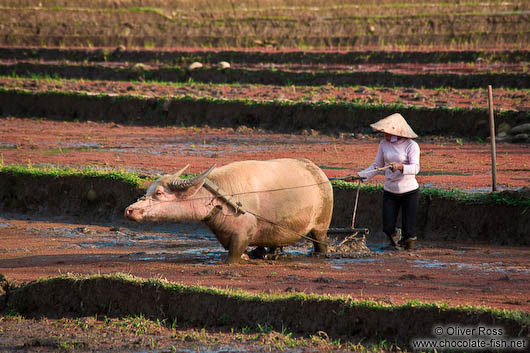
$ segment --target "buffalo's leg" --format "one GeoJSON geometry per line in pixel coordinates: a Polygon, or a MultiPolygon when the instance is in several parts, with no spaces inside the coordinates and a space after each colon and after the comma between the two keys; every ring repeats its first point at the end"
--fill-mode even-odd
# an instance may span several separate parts
{"type": "Polygon", "coordinates": [[[327,251],[327,241],[328,243],[327,234],[327,230],[321,231],[316,230],[312,230],[311,233],[313,239],[314,251],[317,254],[325,254],[327,251]]]}
{"type": "Polygon", "coordinates": [[[239,234],[235,234],[230,240],[229,251],[227,262],[230,264],[239,263],[249,244],[249,240],[247,236],[239,234]]]}

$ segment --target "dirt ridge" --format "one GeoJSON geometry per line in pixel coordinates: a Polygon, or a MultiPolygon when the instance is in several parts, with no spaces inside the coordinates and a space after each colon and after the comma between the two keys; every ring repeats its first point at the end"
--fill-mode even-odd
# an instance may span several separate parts
{"type": "Polygon", "coordinates": [[[33,59],[49,61],[62,60],[84,62],[85,60],[99,62],[111,61],[116,62],[157,62],[173,64],[184,64],[196,61],[215,64],[221,61],[228,61],[232,63],[284,63],[317,64],[321,63],[336,64],[393,63],[404,63],[408,62],[429,63],[468,62],[485,61],[499,61],[511,63],[530,61],[530,50],[450,50],[446,49],[438,50],[427,49],[405,50],[387,50],[383,51],[373,50],[305,50],[291,49],[287,50],[261,49],[201,49],[187,49],[183,48],[161,49],[132,49],[124,47],[80,48],[76,47],[68,48],[38,47],[16,47],[0,46],[0,59],[33,59]]]}
{"type": "MultiPolygon", "coordinates": [[[[363,129],[371,123],[375,116],[385,117],[395,112],[403,114],[419,134],[426,135],[480,136],[485,137],[489,134],[485,109],[409,108],[387,106],[347,104],[327,104],[267,102],[227,101],[222,99],[164,98],[78,94],[73,92],[50,92],[36,93],[20,90],[10,90],[0,89],[0,115],[11,115],[21,117],[40,117],[69,121],[111,121],[122,124],[156,125],[163,126],[178,125],[241,126],[256,127],[278,131],[300,131],[304,129],[313,129],[331,133],[343,131],[350,132],[363,129]]],[[[496,124],[506,122],[512,126],[526,122],[528,118],[528,112],[518,112],[506,111],[496,115],[496,124]]]]}

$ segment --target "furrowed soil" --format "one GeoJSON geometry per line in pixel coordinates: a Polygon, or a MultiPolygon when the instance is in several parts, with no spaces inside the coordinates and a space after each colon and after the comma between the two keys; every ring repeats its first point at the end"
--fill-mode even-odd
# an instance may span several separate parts
{"type": "Polygon", "coordinates": [[[417,4],[397,2],[345,4],[341,1],[313,1],[298,6],[288,1],[274,1],[257,4],[253,1],[228,4],[220,1],[190,2],[173,2],[172,6],[162,1],[149,2],[153,6],[146,6],[144,2],[89,3],[71,4],[60,1],[58,6],[54,2],[27,5],[10,1],[3,6],[0,18],[3,34],[0,38],[1,45],[85,46],[182,47],[202,46],[209,47],[341,47],[378,46],[382,47],[430,45],[519,48],[528,48],[528,4],[523,1],[491,1],[486,4],[474,1],[463,3],[433,2],[417,4]]]}
{"type": "MultiPolygon", "coordinates": [[[[21,89],[35,92],[64,91],[83,92],[95,94],[124,95],[139,95],[149,97],[180,97],[237,99],[242,97],[265,102],[269,101],[314,102],[354,102],[372,104],[396,104],[401,103],[405,106],[440,107],[453,107],[468,108],[483,107],[487,106],[487,91],[483,89],[456,89],[452,88],[442,89],[409,88],[401,87],[394,88],[360,87],[337,87],[325,85],[316,87],[308,86],[291,86],[243,84],[239,85],[207,84],[179,85],[148,83],[129,81],[95,81],[73,80],[43,80],[27,78],[14,78],[0,77],[0,88],[11,89],[21,89]]],[[[517,90],[499,88],[495,90],[495,108],[504,110],[525,111],[530,111],[530,99],[525,90],[517,90]]]]}

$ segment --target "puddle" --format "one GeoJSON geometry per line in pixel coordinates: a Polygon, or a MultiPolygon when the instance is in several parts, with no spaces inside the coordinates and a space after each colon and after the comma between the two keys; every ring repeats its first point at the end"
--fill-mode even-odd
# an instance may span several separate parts
{"type": "Polygon", "coordinates": [[[228,144],[228,150],[224,147],[222,148],[217,144],[196,144],[191,142],[185,147],[180,149],[179,153],[183,155],[192,156],[217,155],[224,155],[232,153],[252,153],[266,151],[277,150],[280,148],[268,145],[246,144],[228,144]]]}
{"type": "Polygon", "coordinates": [[[107,247],[128,246],[133,246],[133,242],[115,241],[95,241],[93,242],[84,242],[78,243],[79,246],[83,248],[101,248],[107,247]]]}
{"type": "Polygon", "coordinates": [[[336,265],[334,266],[337,266],[332,268],[342,269],[342,266],[339,265],[347,265],[363,263],[373,263],[377,260],[374,258],[341,258],[339,259],[329,259],[330,263],[336,265]]]}
{"type": "Polygon", "coordinates": [[[489,263],[487,262],[477,264],[461,263],[449,263],[441,262],[437,260],[431,260],[419,259],[414,261],[415,265],[413,267],[429,268],[433,269],[448,268],[454,271],[465,270],[479,271],[487,273],[513,273],[530,274],[530,269],[520,266],[515,266],[500,262],[489,263]]]}
{"type": "Polygon", "coordinates": [[[418,264],[413,267],[433,268],[442,268],[450,266],[448,265],[450,264],[440,262],[437,260],[432,261],[430,260],[416,260],[414,261],[418,264]]]}
{"type": "MultiPolygon", "coordinates": [[[[192,136],[180,137],[176,137],[172,139],[149,139],[149,143],[145,146],[140,146],[124,142],[114,145],[105,142],[67,141],[54,142],[42,141],[37,141],[33,144],[50,149],[49,153],[71,153],[77,151],[94,151],[110,153],[128,153],[160,156],[165,155],[205,156],[220,155],[229,155],[235,153],[240,153],[249,154],[269,151],[284,150],[285,144],[296,145],[306,144],[313,145],[329,145],[331,142],[320,139],[311,140],[295,138],[288,136],[282,136],[279,141],[277,136],[273,136],[268,138],[260,138],[250,137],[243,135],[238,135],[227,138],[212,137],[208,138],[199,138],[192,136]]],[[[11,149],[18,147],[14,144],[0,144],[0,148],[11,149]]]]}
{"type": "Polygon", "coordinates": [[[395,251],[395,249],[390,247],[388,242],[367,242],[367,245],[370,250],[375,253],[381,254],[395,251]]]}

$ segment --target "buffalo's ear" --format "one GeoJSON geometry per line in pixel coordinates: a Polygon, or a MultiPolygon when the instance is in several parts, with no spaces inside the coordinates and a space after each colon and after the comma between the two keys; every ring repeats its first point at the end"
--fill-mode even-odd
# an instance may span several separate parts
{"type": "Polygon", "coordinates": [[[184,191],[183,191],[181,195],[182,195],[183,199],[189,199],[195,196],[200,189],[204,184],[205,180],[203,179],[195,185],[193,185],[188,188],[184,191]]]}

